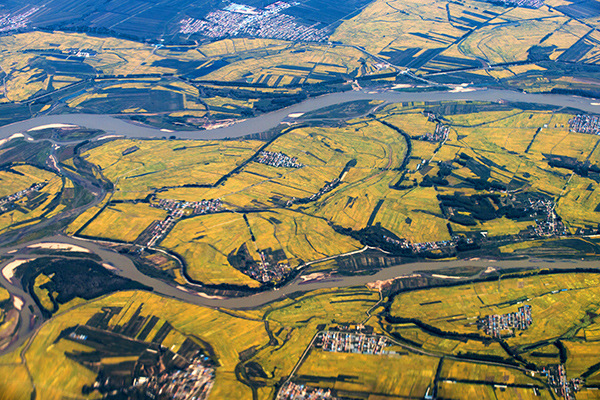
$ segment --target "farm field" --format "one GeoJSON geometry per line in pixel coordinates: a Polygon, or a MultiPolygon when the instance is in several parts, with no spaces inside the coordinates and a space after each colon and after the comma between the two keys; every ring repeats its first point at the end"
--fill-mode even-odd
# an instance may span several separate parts
{"type": "Polygon", "coordinates": [[[11,168],[13,170],[4,171],[0,171],[0,179],[3,183],[0,187],[0,198],[13,194],[25,189],[28,189],[31,185],[48,181],[55,177],[55,174],[48,171],[37,168],[26,164],[21,165],[16,165],[11,168]]]}
{"type": "Polygon", "coordinates": [[[24,180],[25,184],[13,181],[14,185],[9,189],[21,188],[17,190],[27,189],[32,185],[27,182],[29,181],[38,183],[47,182],[45,186],[38,191],[33,191],[27,196],[22,197],[12,203],[16,206],[0,215],[0,233],[4,232],[35,223],[39,221],[53,212],[59,207],[65,207],[60,205],[61,195],[66,182],[60,177],[47,171],[42,171],[26,165],[22,167],[24,180]]]}
{"type": "Polygon", "coordinates": [[[422,293],[416,292],[397,296],[392,307],[393,315],[405,318],[416,318],[444,331],[477,334],[483,337],[485,333],[477,330],[475,319],[492,314],[503,314],[516,311],[523,300],[530,299],[527,303],[532,307],[534,320],[530,328],[513,337],[504,339],[512,346],[523,346],[543,340],[559,338],[577,329],[588,310],[596,309],[595,303],[596,299],[595,290],[600,278],[597,274],[535,274],[531,276],[505,278],[500,282],[484,282],[447,288],[432,289],[422,293]],[[465,320],[474,320],[471,324],[465,324],[465,320]],[[446,299],[453,299],[450,304],[446,299]]]}
{"type": "Polygon", "coordinates": [[[144,198],[148,190],[172,186],[182,186],[186,184],[209,185],[214,183],[237,166],[251,157],[261,144],[256,141],[171,141],[149,140],[116,140],[91,150],[83,155],[87,161],[99,166],[104,176],[116,184],[118,190],[125,192],[141,192],[140,198],[144,198]],[[127,149],[134,151],[128,154],[127,149]]]}
{"type": "Polygon", "coordinates": [[[84,236],[111,239],[126,242],[132,242],[153,222],[157,220],[163,220],[167,215],[166,211],[143,204],[120,203],[113,205],[109,205],[98,215],[88,222],[90,223],[80,232],[84,236]]]}
{"type": "Polygon", "coordinates": [[[409,354],[393,357],[358,354],[330,353],[316,350],[312,352],[305,361],[299,370],[297,379],[314,385],[331,387],[339,391],[372,393],[383,396],[414,397],[424,397],[428,388],[432,386],[439,359],[435,357],[409,354]]]}
{"type": "MultiPolygon", "coordinates": [[[[132,242],[152,221],[164,218],[167,214],[143,205],[127,205],[126,213],[120,214],[119,201],[150,199],[153,203],[165,199],[193,202],[205,199],[221,199],[225,214],[198,216],[178,222],[160,245],[181,255],[186,260],[188,276],[197,281],[212,284],[241,284],[256,287],[258,283],[240,272],[235,258],[259,263],[263,252],[272,264],[285,263],[292,267],[362,248],[356,236],[351,240],[346,229],[358,232],[375,226],[411,243],[448,242],[455,235],[470,238],[511,236],[517,241],[535,231],[545,214],[525,215],[518,210],[534,198],[556,204],[553,210],[562,221],[564,232],[575,233],[593,230],[600,221],[591,210],[600,202],[593,184],[596,175],[578,175],[556,164],[558,159],[580,164],[595,157],[597,144],[587,135],[569,131],[569,114],[547,110],[531,110],[524,106],[479,102],[442,102],[430,104],[387,104],[374,116],[354,118],[337,126],[299,125],[285,128],[268,143],[258,140],[199,141],[185,140],[115,140],[83,152],[82,156],[116,186],[112,204],[90,223],[85,225],[98,212],[89,210],[72,224],[68,231],[74,232],[84,227],[82,234],[132,242]],[[296,168],[258,163],[262,154],[280,154],[298,162],[296,168]],[[135,217],[126,232],[118,236],[110,232],[113,219],[127,221],[130,211],[135,217]],[[438,126],[448,126],[448,136],[443,142],[427,139],[438,126]]],[[[572,245],[568,253],[578,251],[572,245]]]]}

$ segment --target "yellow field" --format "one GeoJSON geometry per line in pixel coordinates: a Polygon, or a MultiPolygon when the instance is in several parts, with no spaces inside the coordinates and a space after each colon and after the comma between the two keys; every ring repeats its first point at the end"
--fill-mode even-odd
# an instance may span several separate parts
{"type": "MultiPolygon", "coordinates": [[[[557,16],[552,19],[545,19],[542,21],[532,21],[522,22],[517,26],[511,25],[490,24],[479,29],[462,42],[458,47],[465,56],[478,57],[485,59],[494,64],[518,61],[527,59],[527,52],[530,47],[539,43],[544,36],[560,28],[568,19],[564,17],[557,16]]],[[[543,12],[535,10],[536,13],[542,14],[543,12]]],[[[524,17],[520,15],[517,19],[523,19],[524,17]]]]}
{"type": "Polygon", "coordinates": [[[256,261],[260,260],[259,251],[272,251],[283,250],[286,259],[279,260],[296,267],[302,261],[307,262],[359,249],[361,245],[353,239],[338,234],[323,220],[287,210],[274,212],[252,213],[247,215],[250,227],[257,242],[251,240],[249,229],[240,214],[227,213],[197,217],[180,222],[160,245],[183,255],[188,264],[187,272],[194,279],[202,282],[215,284],[224,283],[257,285],[257,283],[231,266],[226,257],[235,253],[245,244],[250,254],[256,261]]]}
{"type": "Polygon", "coordinates": [[[443,381],[438,386],[438,395],[446,399],[458,400],[465,398],[469,398],[485,400],[515,399],[516,398],[526,400],[549,400],[555,398],[546,390],[540,390],[540,396],[536,395],[533,389],[520,388],[510,387],[505,389],[495,388],[493,386],[485,384],[478,385],[474,384],[461,383],[453,381],[443,381]]]}
{"type": "MultiPolygon", "coordinates": [[[[59,176],[46,172],[40,173],[38,169],[32,167],[24,166],[23,170],[27,172],[25,179],[37,179],[44,178],[44,180],[48,180],[48,184],[39,191],[34,193],[35,196],[46,196],[46,198],[38,204],[34,203],[30,205],[27,197],[23,197],[14,203],[20,207],[4,213],[0,217],[0,233],[19,227],[26,226],[39,221],[39,219],[44,213],[53,211],[58,205],[51,209],[45,210],[56,197],[59,196],[63,188],[63,181],[59,176]]],[[[25,185],[20,188],[23,190],[31,185],[25,185]]]]}
{"type": "MultiPolygon", "coordinates": [[[[476,319],[489,314],[502,314],[515,311],[520,305],[509,305],[503,303],[525,299],[531,299],[526,303],[532,306],[533,323],[528,330],[518,332],[517,337],[505,339],[510,345],[520,345],[558,337],[580,324],[580,320],[593,305],[596,300],[595,288],[600,282],[600,276],[596,274],[558,274],[554,275],[539,275],[521,278],[505,278],[501,282],[479,283],[448,288],[440,288],[423,291],[417,291],[399,295],[395,300],[392,308],[394,315],[419,319],[446,331],[477,333],[476,319]],[[562,289],[580,289],[551,294],[549,292],[562,289]],[[438,301],[442,303],[427,305],[419,305],[424,302],[438,301]]],[[[480,330],[478,334],[485,335],[480,330]]]]}
{"type": "MultiPolygon", "coordinates": [[[[42,399],[80,396],[82,386],[93,382],[97,375],[65,357],[64,351],[87,350],[85,346],[64,340],[53,343],[63,329],[84,323],[104,306],[123,307],[121,313],[111,319],[109,326],[122,325],[130,319],[136,309],[143,303],[142,316],[156,315],[161,320],[147,338],[152,338],[166,320],[177,330],[168,336],[163,343],[179,345],[182,335],[194,335],[211,344],[218,358],[215,385],[211,393],[211,399],[248,398],[251,394],[250,389],[238,381],[234,372],[241,352],[255,346],[264,348],[257,356],[266,371],[274,371],[273,384],[289,373],[294,364],[294,359],[298,357],[310,340],[316,324],[329,323],[342,315],[349,320],[359,320],[364,318],[364,313],[376,300],[378,294],[360,289],[347,289],[342,291],[326,290],[311,293],[294,301],[289,299],[274,303],[256,312],[233,312],[238,318],[216,310],[196,306],[144,292],[119,292],[58,315],[40,329],[25,357],[30,368],[37,391],[37,395],[42,399]],[[274,331],[280,327],[284,328],[276,337],[280,344],[276,347],[265,346],[269,341],[264,322],[258,318],[268,312],[269,327],[274,331]],[[297,322],[307,317],[308,313],[313,313],[315,318],[309,318],[310,324],[297,322]],[[365,299],[360,301],[329,303],[336,298],[346,300],[365,299]],[[269,363],[274,363],[278,368],[268,368],[269,363]],[[294,307],[302,304],[302,308],[294,307]]],[[[260,398],[265,400],[271,396],[272,389],[266,388],[260,398]]],[[[26,377],[19,382],[27,382],[26,377]]],[[[436,373],[434,364],[432,374],[436,373]]]]}
{"type": "Polygon", "coordinates": [[[146,204],[121,203],[109,206],[97,217],[81,232],[83,235],[110,239],[114,239],[127,242],[133,242],[154,220],[162,220],[168,215],[167,211],[160,209],[151,207],[146,204]]]}
{"type": "Polygon", "coordinates": [[[0,400],[29,400],[31,397],[32,387],[27,372],[26,367],[20,364],[0,364],[0,400]]]}
{"type": "Polygon", "coordinates": [[[110,196],[106,196],[99,204],[86,210],[77,217],[65,230],[66,234],[72,235],[80,229],[93,217],[104,207],[104,205],[110,201],[110,196]]]}
{"type": "Polygon", "coordinates": [[[298,376],[307,375],[329,377],[336,377],[340,375],[347,375],[357,377],[348,381],[322,382],[318,386],[332,387],[338,390],[357,392],[372,392],[380,394],[419,398],[424,397],[428,387],[432,385],[439,359],[432,357],[412,354],[395,357],[378,356],[358,354],[334,353],[319,351],[313,351],[302,365],[298,372],[298,376]]]}
{"type": "Polygon", "coordinates": [[[11,297],[10,294],[4,287],[0,286],[0,302],[6,301],[7,300],[11,297]]]}
{"type": "MultiPolygon", "coordinates": [[[[259,283],[234,268],[228,263],[227,256],[231,253],[238,250],[242,244],[251,242],[250,234],[241,214],[223,213],[222,214],[208,215],[191,218],[179,222],[166,238],[160,245],[174,251],[184,257],[187,263],[186,271],[192,279],[205,283],[218,284],[225,283],[245,285],[257,287],[259,283]]],[[[253,247],[247,246],[251,255],[259,259],[253,247]]]]}
{"type": "Polygon", "coordinates": [[[86,153],[88,161],[101,167],[103,174],[113,182],[118,182],[117,186],[118,190],[128,192],[145,191],[166,186],[179,186],[185,184],[210,184],[214,182],[251,156],[259,146],[261,142],[240,140],[236,141],[170,141],[148,140],[116,140],[94,149],[86,153]],[[136,152],[123,156],[121,152],[134,146],[140,147],[136,152]]]}
{"type": "Polygon", "coordinates": [[[13,194],[21,190],[29,188],[32,184],[45,182],[49,180],[56,176],[56,175],[48,171],[37,168],[26,164],[12,166],[14,167],[11,168],[24,175],[18,175],[8,171],[0,171],[0,181],[2,182],[0,186],[0,198],[13,194]]]}
{"type": "Polygon", "coordinates": [[[428,2],[404,1],[388,1],[380,0],[371,4],[355,17],[341,24],[331,36],[331,40],[339,41],[364,47],[368,51],[372,53],[379,53],[387,47],[400,49],[408,47],[434,48],[445,47],[453,41],[444,35],[452,37],[461,37],[462,31],[452,26],[448,20],[445,8],[434,1],[428,2]],[[432,36],[433,41],[411,34],[412,31],[432,36]],[[429,22],[419,19],[419,15],[428,17],[429,22]],[[435,20],[435,24],[430,23],[435,20]]]}
{"type": "Polygon", "coordinates": [[[539,384],[540,382],[523,373],[517,369],[511,369],[497,366],[465,362],[452,360],[444,360],[441,373],[441,377],[448,380],[457,380],[478,381],[490,383],[505,384],[519,384],[523,385],[528,384],[539,384]]]}

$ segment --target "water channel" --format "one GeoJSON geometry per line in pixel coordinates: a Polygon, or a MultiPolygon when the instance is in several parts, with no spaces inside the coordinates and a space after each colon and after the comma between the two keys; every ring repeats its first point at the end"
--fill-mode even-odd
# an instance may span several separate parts
{"type": "MultiPolygon", "coordinates": [[[[296,292],[327,288],[357,286],[378,280],[385,280],[420,271],[431,271],[446,267],[471,266],[507,268],[545,267],[562,268],[599,268],[598,262],[590,261],[555,260],[532,260],[528,259],[492,262],[484,260],[431,262],[422,262],[399,265],[384,269],[371,276],[342,276],[330,279],[305,283],[299,278],[278,290],[269,291],[245,297],[233,298],[209,298],[195,292],[173,286],[145,275],[138,271],[130,259],[98,244],[69,237],[55,236],[13,247],[0,248],[0,255],[14,257],[0,263],[0,272],[6,264],[20,257],[18,250],[35,243],[47,242],[72,244],[86,248],[100,256],[104,261],[118,268],[117,274],[139,282],[152,288],[155,293],[201,306],[237,309],[258,307],[296,292]]],[[[425,93],[356,91],[332,94],[310,99],[288,108],[243,121],[232,126],[206,131],[179,131],[173,134],[180,138],[199,139],[217,139],[259,133],[279,125],[289,114],[306,112],[343,102],[358,100],[381,100],[391,102],[467,100],[478,101],[501,101],[533,103],[573,108],[592,113],[600,111],[600,107],[588,99],[561,95],[540,95],[498,90],[478,90],[469,92],[433,92],[425,93]]],[[[42,116],[0,127],[0,139],[46,124],[74,124],[129,137],[160,137],[171,134],[151,127],[134,124],[107,115],[65,114],[42,116]]],[[[0,273],[0,283],[13,295],[23,299],[18,338],[4,352],[12,351],[23,343],[39,326],[42,320],[39,310],[30,296],[19,287],[8,281],[0,273]]]]}
{"type": "Polygon", "coordinates": [[[407,92],[385,91],[380,92],[364,91],[354,91],[335,93],[307,99],[303,102],[284,109],[242,121],[234,125],[211,130],[181,131],[169,133],[144,125],[131,123],[121,119],[106,115],[86,114],[69,114],[40,116],[0,127],[0,139],[6,138],[16,133],[20,133],[39,126],[58,123],[79,125],[92,129],[104,130],[108,133],[130,137],[159,137],[175,135],[179,138],[192,139],[214,139],[233,138],[263,132],[279,125],[291,113],[303,113],[339,103],[357,100],[381,100],[391,103],[395,102],[468,100],[473,101],[501,101],[531,103],[573,108],[592,113],[600,112],[600,103],[595,103],[589,99],[574,96],[543,94],[533,94],[502,90],[489,90],[483,89],[466,92],[407,92]]]}

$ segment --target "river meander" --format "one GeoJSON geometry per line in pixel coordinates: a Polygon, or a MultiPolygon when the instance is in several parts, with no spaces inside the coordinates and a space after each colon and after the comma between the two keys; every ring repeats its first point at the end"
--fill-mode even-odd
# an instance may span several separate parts
{"type": "Polygon", "coordinates": [[[145,125],[130,123],[124,120],[107,115],[85,114],[72,114],[50,115],[41,116],[0,127],[0,139],[6,138],[16,133],[20,133],[36,127],[51,124],[73,124],[106,131],[107,133],[132,137],[159,138],[164,136],[175,135],[179,138],[192,139],[214,139],[233,138],[263,132],[279,125],[291,113],[303,113],[339,103],[357,100],[382,100],[389,103],[398,102],[442,101],[462,100],[479,101],[500,101],[532,103],[575,108],[591,113],[600,112],[600,106],[589,99],[573,96],[546,94],[533,94],[502,90],[488,90],[484,89],[466,92],[405,92],[385,91],[379,92],[357,91],[341,92],[308,99],[303,102],[284,109],[242,121],[234,125],[211,130],[181,131],[169,133],[145,125]]]}
{"type": "MultiPolygon", "coordinates": [[[[492,262],[485,260],[430,262],[419,262],[399,265],[384,269],[371,276],[341,276],[325,280],[304,283],[302,279],[297,279],[278,290],[268,291],[246,297],[230,298],[208,298],[190,290],[176,287],[145,275],[138,271],[130,259],[98,244],[69,237],[44,237],[43,242],[71,243],[86,248],[100,256],[104,261],[118,268],[118,274],[150,287],[157,293],[201,306],[237,309],[258,307],[296,292],[327,288],[358,286],[378,280],[386,280],[418,271],[438,270],[445,267],[476,266],[503,268],[547,267],[560,268],[598,268],[600,263],[593,261],[553,260],[533,260],[527,259],[492,262]]],[[[332,94],[310,99],[288,108],[243,121],[232,126],[206,131],[179,131],[175,133],[178,138],[201,139],[217,139],[242,136],[263,132],[278,125],[291,113],[301,113],[344,102],[364,99],[391,102],[468,100],[477,101],[501,101],[533,103],[574,108],[593,113],[600,111],[600,107],[583,98],[559,95],[540,95],[498,90],[480,90],[468,92],[430,92],[426,93],[392,92],[348,92],[332,94]]],[[[151,127],[134,124],[106,115],[64,114],[58,115],[42,116],[0,127],[0,139],[43,125],[60,123],[78,125],[128,137],[161,137],[170,134],[151,127]]],[[[20,288],[10,283],[0,273],[0,282],[12,295],[22,298],[26,304],[22,307],[18,338],[4,352],[13,350],[19,346],[40,326],[41,314],[30,296],[20,288]]],[[[19,257],[14,251],[41,241],[37,241],[0,249],[0,255],[19,257]]],[[[0,263],[0,270],[13,259],[0,263]]]]}

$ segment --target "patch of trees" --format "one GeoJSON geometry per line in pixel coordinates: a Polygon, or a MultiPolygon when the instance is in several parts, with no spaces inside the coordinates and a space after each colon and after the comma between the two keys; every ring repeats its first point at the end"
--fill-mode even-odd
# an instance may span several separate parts
{"type": "Polygon", "coordinates": [[[96,262],[88,259],[69,259],[46,257],[42,257],[22,265],[17,268],[15,275],[20,278],[23,286],[33,298],[45,317],[49,317],[58,310],[59,304],[67,303],[77,297],[87,300],[93,299],[112,292],[132,289],[151,290],[153,289],[135,281],[115,275],[96,262]],[[51,278],[39,288],[48,290],[48,296],[54,305],[52,310],[45,309],[42,305],[34,290],[36,278],[42,274],[51,278]]]}
{"type": "MultiPolygon", "coordinates": [[[[443,208],[452,208],[455,210],[465,211],[470,213],[472,218],[484,221],[492,220],[497,218],[496,211],[490,199],[490,195],[478,195],[466,196],[459,193],[455,193],[452,195],[438,195],[438,196],[443,208]]],[[[453,216],[460,220],[461,218],[467,216],[455,212],[453,216]]]]}
{"type": "Polygon", "coordinates": [[[390,231],[382,227],[380,223],[356,231],[351,228],[347,228],[336,225],[332,225],[332,228],[337,232],[343,235],[349,236],[359,241],[364,245],[378,248],[394,255],[410,256],[414,254],[411,248],[400,248],[397,244],[388,242],[385,237],[388,237],[394,240],[400,240],[400,238],[390,231]]]}
{"type": "Polygon", "coordinates": [[[592,164],[588,161],[582,162],[574,158],[565,156],[545,156],[549,159],[548,163],[550,167],[562,168],[567,169],[572,171],[576,174],[583,177],[587,177],[590,172],[596,173],[600,173],[600,167],[592,164]]]}
{"type": "Polygon", "coordinates": [[[484,343],[488,343],[492,342],[492,338],[484,337],[476,333],[463,333],[444,331],[434,326],[425,323],[419,319],[398,317],[387,314],[384,318],[387,323],[394,324],[404,324],[411,323],[417,326],[426,332],[436,336],[461,340],[468,339],[479,341],[484,343]]]}

